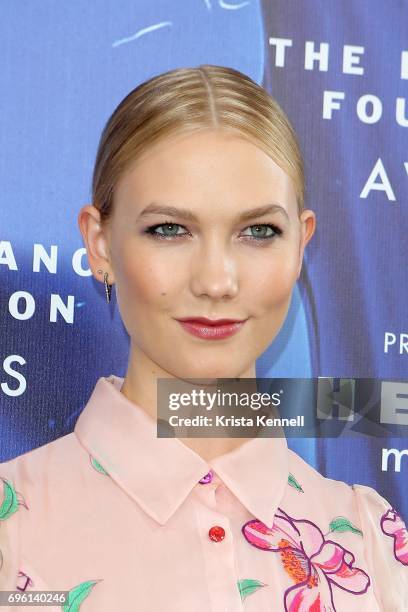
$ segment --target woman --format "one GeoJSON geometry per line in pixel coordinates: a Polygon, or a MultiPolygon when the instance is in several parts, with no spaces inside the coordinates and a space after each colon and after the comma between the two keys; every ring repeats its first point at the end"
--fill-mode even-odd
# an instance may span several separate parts
{"type": "Polygon", "coordinates": [[[408,600],[408,540],[406,527],[396,510],[372,488],[325,478],[287,447],[286,438],[156,438],[156,393],[158,379],[255,378],[255,362],[278,334],[288,312],[292,291],[301,271],[304,249],[315,231],[315,214],[304,207],[303,164],[296,137],[286,115],[270,95],[245,75],[230,68],[208,65],[170,71],[141,84],[118,105],[102,133],[93,176],[93,203],[82,207],[78,219],[93,276],[104,283],[108,303],[114,283],[120,312],[131,341],[126,377],[100,377],[72,433],[0,465],[5,492],[0,515],[1,590],[17,590],[28,597],[38,590],[68,590],[66,603],[56,602],[52,609],[91,611],[189,611],[369,611],[403,612],[408,600]]]}

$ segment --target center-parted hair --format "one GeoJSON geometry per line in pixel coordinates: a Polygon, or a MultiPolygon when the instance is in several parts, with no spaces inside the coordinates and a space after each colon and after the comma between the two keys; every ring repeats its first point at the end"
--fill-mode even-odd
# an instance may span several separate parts
{"type": "Polygon", "coordinates": [[[295,132],[286,114],[274,98],[261,86],[239,71],[229,67],[205,64],[194,68],[183,67],[160,74],[140,84],[121,101],[108,120],[101,134],[94,167],[92,183],[92,203],[100,212],[102,222],[107,222],[112,213],[114,190],[119,179],[126,169],[152,145],[169,136],[208,129],[218,129],[236,133],[262,149],[292,180],[296,195],[299,215],[304,208],[305,188],[303,159],[295,132]]]}

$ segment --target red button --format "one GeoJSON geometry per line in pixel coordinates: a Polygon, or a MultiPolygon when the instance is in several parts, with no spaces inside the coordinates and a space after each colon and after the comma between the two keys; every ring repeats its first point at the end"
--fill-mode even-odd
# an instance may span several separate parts
{"type": "Polygon", "coordinates": [[[225,535],[225,531],[223,527],[219,526],[215,526],[211,527],[208,533],[211,540],[218,542],[224,539],[225,535]]]}

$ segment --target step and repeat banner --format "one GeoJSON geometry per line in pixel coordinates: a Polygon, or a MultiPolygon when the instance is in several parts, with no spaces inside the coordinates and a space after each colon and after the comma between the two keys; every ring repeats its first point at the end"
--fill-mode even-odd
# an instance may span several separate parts
{"type": "Polygon", "coordinates": [[[287,320],[276,339],[256,363],[258,378],[325,377],[332,404],[325,407],[326,419],[352,422],[356,411],[349,379],[366,378],[374,381],[377,399],[370,417],[391,425],[384,434],[288,439],[289,446],[327,477],[373,486],[408,518],[408,399],[408,1],[348,0],[329,4],[323,0],[300,3],[295,0],[199,0],[195,2],[110,0],[58,2],[51,0],[2,1],[0,79],[1,204],[0,209],[0,462],[70,433],[95,384],[101,375],[125,376],[129,344],[115,300],[106,304],[103,286],[92,278],[77,221],[78,210],[90,200],[91,175],[99,137],[105,122],[121,99],[142,81],[175,67],[215,64],[237,68],[265,87],[282,105],[296,129],[305,158],[307,177],[307,207],[316,211],[317,229],[306,250],[302,274],[295,289],[287,320]],[[387,410],[380,404],[387,397],[387,410]]]}

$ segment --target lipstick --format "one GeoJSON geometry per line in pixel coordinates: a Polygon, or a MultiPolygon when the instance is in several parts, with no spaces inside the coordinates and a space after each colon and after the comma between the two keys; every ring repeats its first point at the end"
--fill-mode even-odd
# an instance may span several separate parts
{"type": "Polygon", "coordinates": [[[221,319],[213,320],[203,317],[193,317],[191,318],[181,318],[177,320],[186,331],[195,336],[203,339],[207,339],[211,340],[228,338],[238,332],[243,326],[247,319],[242,320],[234,319],[221,319]]]}

